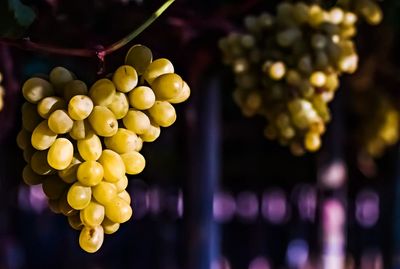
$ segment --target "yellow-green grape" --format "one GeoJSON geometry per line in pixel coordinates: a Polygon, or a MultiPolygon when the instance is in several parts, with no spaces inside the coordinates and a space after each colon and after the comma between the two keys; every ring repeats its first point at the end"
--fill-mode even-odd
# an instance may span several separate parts
{"type": "Polygon", "coordinates": [[[68,195],[69,189],[68,189],[64,191],[64,192],[61,196],[59,200],[59,209],[62,214],[66,216],[72,216],[77,214],[78,212],[78,211],[74,209],[69,205],[67,197],[68,195]]]}
{"type": "Polygon", "coordinates": [[[129,94],[129,104],[134,108],[140,110],[144,110],[148,109],[154,105],[155,99],[155,95],[152,89],[146,86],[139,86],[131,91],[129,94]]]}
{"type": "Polygon", "coordinates": [[[103,181],[97,185],[93,187],[92,186],[93,196],[96,200],[97,201],[103,205],[107,204],[117,196],[117,190],[115,185],[111,183],[103,181]]]}
{"type": "Polygon", "coordinates": [[[127,175],[128,174],[135,175],[141,173],[143,170],[145,166],[145,158],[139,152],[133,151],[131,152],[125,153],[121,155],[121,157],[124,163],[127,175]]]}
{"type": "Polygon", "coordinates": [[[113,113],[115,115],[116,119],[122,119],[127,113],[129,109],[129,105],[127,96],[124,93],[120,92],[116,92],[115,96],[114,94],[114,99],[112,103],[111,104],[107,106],[113,113]]]}
{"type": "Polygon", "coordinates": [[[103,222],[105,214],[105,211],[104,206],[94,201],[91,201],[87,207],[80,211],[80,218],[85,226],[88,227],[95,227],[99,225],[103,222]]]}
{"type": "Polygon", "coordinates": [[[49,116],[48,121],[48,126],[54,133],[59,134],[64,134],[68,132],[72,129],[73,125],[73,121],[65,110],[56,110],[49,116]]]}
{"type": "Polygon", "coordinates": [[[311,132],[307,132],[304,139],[304,144],[306,149],[312,152],[316,151],[320,148],[321,144],[321,142],[320,137],[318,133],[311,132]]]}
{"type": "Polygon", "coordinates": [[[124,93],[127,93],[136,87],[138,83],[138,75],[135,69],[131,66],[127,65],[123,65],[118,68],[114,73],[112,78],[113,82],[114,83],[117,90],[124,93]]]}
{"type": "Polygon", "coordinates": [[[80,233],[79,240],[79,244],[81,248],[85,251],[89,253],[93,253],[99,250],[102,245],[104,238],[104,231],[102,226],[100,225],[101,226],[91,227],[83,227],[83,228],[80,233]]]}
{"type": "Polygon", "coordinates": [[[153,142],[159,137],[161,130],[159,126],[154,124],[150,124],[150,126],[146,131],[146,132],[140,135],[140,139],[141,138],[143,142],[153,142]]]}
{"type": "Polygon", "coordinates": [[[28,79],[24,84],[22,88],[22,92],[25,99],[29,102],[35,104],[37,103],[44,98],[50,96],[54,95],[54,92],[53,87],[48,81],[41,78],[35,77],[28,79]]]}
{"type": "Polygon", "coordinates": [[[43,120],[38,113],[35,105],[34,105],[30,103],[26,102],[22,105],[22,125],[24,129],[30,132],[34,132],[33,131],[42,120],[43,120]]]}
{"type": "Polygon", "coordinates": [[[104,173],[104,172],[103,168],[101,164],[95,161],[85,161],[79,165],[79,167],[77,171],[77,178],[79,182],[86,186],[94,186],[98,184],[102,181],[104,173]]]}
{"type": "Polygon", "coordinates": [[[120,155],[112,150],[107,149],[102,152],[101,156],[98,161],[103,166],[104,172],[104,178],[106,181],[113,182],[117,182],[120,178],[124,176],[125,172],[125,168],[124,163],[120,155]]]}
{"type": "Polygon", "coordinates": [[[66,102],[69,102],[71,98],[77,95],[87,95],[88,93],[87,84],[80,80],[72,80],[65,85],[64,88],[63,96],[66,102]]]}
{"type": "Polygon", "coordinates": [[[68,216],[68,222],[71,228],[72,228],[76,230],[82,230],[84,226],[81,219],[80,214],[75,214],[71,216],[68,216]]]}
{"type": "Polygon", "coordinates": [[[129,109],[128,113],[127,114],[123,119],[123,123],[126,128],[135,133],[140,135],[141,134],[145,133],[148,128],[150,128],[150,120],[148,116],[144,113],[141,111],[133,109],[129,109]]]}
{"type": "Polygon", "coordinates": [[[284,63],[282,62],[275,62],[269,66],[268,73],[271,79],[275,80],[279,80],[283,78],[285,75],[286,71],[286,67],[284,63]]]}
{"type": "Polygon", "coordinates": [[[31,137],[31,133],[25,130],[26,129],[21,129],[17,135],[16,141],[18,146],[21,150],[25,150],[30,144],[31,137]]]}
{"type": "Polygon", "coordinates": [[[67,168],[71,163],[73,158],[74,150],[73,145],[68,139],[64,138],[57,138],[50,148],[48,152],[47,158],[48,164],[52,167],[57,170],[62,170],[67,168]]]}
{"type": "Polygon", "coordinates": [[[95,161],[99,159],[102,153],[102,145],[100,139],[97,135],[93,133],[89,133],[85,138],[77,141],[77,147],[80,155],[84,160],[89,161],[95,161]]]}
{"type": "Polygon", "coordinates": [[[105,217],[101,225],[102,225],[105,234],[112,234],[116,232],[119,229],[120,225],[119,223],[113,222],[106,217],[105,217]]]}
{"type": "Polygon", "coordinates": [[[71,162],[69,166],[66,168],[62,170],[58,171],[58,175],[64,182],[69,183],[74,183],[77,179],[77,172],[78,168],[81,163],[82,162],[78,159],[74,157],[73,157],[71,162]]]}
{"type": "Polygon", "coordinates": [[[50,82],[55,86],[55,89],[58,94],[62,96],[63,90],[65,85],[69,82],[73,80],[74,80],[74,75],[67,69],[63,67],[55,67],[50,71],[49,78],[50,82]]]}
{"type": "Polygon", "coordinates": [[[43,176],[39,175],[33,171],[30,165],[28,163],[24,168],[22,173],[22,177],[25,184],[30,185],[37,185],[43,183],[43,180],[46,178],[43,176]]]}
{"type": "Polygon", "coordinates": [[[59,199],[48,199],[48,206],[51,211],[56,214],[57,214],[61,213],[59,205],[59,199]]]}
{"type": "Polygon", "coordinates": [[[127,54],[126,55],[125,60],[125,64],[132,66],[136,70],[138,75],[142,75],[152,61],[153,58],[151,50],[147,47],[142,45],[136,45],[132,47],[131,47],[127,54]]]}
{"type": "Polygon", "coordinates": [[[183,82],[183,86],[180,94],[176,97],[168,100],[168,102],[169,102],[173,104],[181,103],[187,100],[190,96],[190,88],[186,82],[184,80],[183,82]]]}
{"type": "Polygon", "coordinates": [[[24,149],[23,156],[24,160],[28,163],[32,162],[31,161],[31,158],[33,155],[37,150],[34,148],[33,148],[31,144],[29,145],[24,149]]]}
{"type": "Polygon", "coordinates": [[[87,121],[81,120],[83,121],[74,121],[71,131],[70,130],[69,134],[74,140],[79,140],[83,139],[93,132],[93,131],[90,125],[87,121]]]}
{"type": "Polygon", "coordinates": [[[95,106],[91,114],[88,118],[89,122],[90,122],[91,126],[96,133],[97,134],[101,136],[108,137],[112,136],[117,132],[118,128],[118,123],[114,115],[111,110],[106,107],[102,106],[95,106]]]}
{"type": "Polygon", "coordinates": [[[34,129],[31,138],[31,143],[34,148],[38,150],[45,150],[47,149],[53,144],[57,137],[57,134],[55,133],[49,128],[46,120],[44,120],[34,129]]]}
{"type": "Polygon", "coordinates": [[[158,125],[162,127],[168,127],[172,125],[175,122],[176,118],[176,113],[174,108],[169,102],[165,101],[156,101],[154,105],[148,111],[153,121],[158,125]]]}
{"type": "Polygon", "coordinates": [[[124,175],[124,176],[117,181],[118,182],[113,183],[115,186],[118,193],[119,193],[126,189],[128,185],[128,179],[126,175],[124,175]]]}
{"type": "Polygon", "coordinates": [[[131,198],[129,194],[126,190],[124,190],[120,192],[116,195],[121,198],[126,202],[129,204],[131,203],[131,198]]]}
{"type": "Polygon", "coordinates": [[[107,148],[112,150],[120,154],[126,153],[128,152],[137,150],[138,147],[140,142],[139,139],[135,133],[129,130],[123,128],[119,128],[117,132],[114,136],[104,138],[104,142],[107,148]]]}
{"type": "Polygon", "coordinates": [[[73,208],[77,210],[81,210],[85,208],[89,204],[91,200],[92,192],[91,187],[88,187],[79,182],[75,182],[69,189],[68,191],[67,198],[68,204],[73,208]]]}
{"type": "Polygon", "coordinates": [[[89,96],[83,95],[77,95],[73,97],[69,100],[68,107],[68,113],[70,117],[74,120],[83,120],[87,118],[89,116],[93,109],[93,103],[89,96]]]}
{"type": "Polygon", "coordinates": [[[183,86],[183,82],[182,78],[178,75],[174,73],[168,73],[170,74],[165,74],[158,77],[154,80],[152,84],[152,88],[154,91],[157,100],[166,100],[170,99],[175,98],[181,94],[183,86]]]}
{"type": "Polygon", "coordinates": [[[57,175],[51,175],[53,176],[48,176],[43,180],[42,187],[43,191],[48,198],[51,199],[59,199],[67,188],[67,184],[60,179],[57,175]]]}
{"type": "MultiPolygon", "coordinates": [[[[136,146],[135,151],[139,151],[137,152],[141,151],[141,150],[143,146],[143,141],[141,137],[138,137],[136,146]]],[[[151,125],[149,129],[149,130],[145,131],[147,132],[151,129],[153,128],[152,125],[151,125]]]]}
{"type": "Polygon", "coordinates": [[[321,87],[325,85],[326,81],[326,76],[323,72],[319,71],[315,71],[317,72],[312,73],[310,77],[310,82],[313,86],[317,87],[321,87]]]}
{"type": "Polygon", "coordinates": [[[42,118],[47,119],[49,118],[50,114],[57,110],[66,108],[66,104],[64,100],[59,97],[55,96],[50,96],[41,100],[38,104],[37,109],[38,113],[42,118]]]}
{"type": "Polygon", "coordinates": [[[143,75],[143,78],[151,85],[154,80],[158,77],[164,74],[170,73],[174,73],[174,69],[173,65],[169,60],[164,58],[161,58],[156,60],[149,64],[146,70],[143,75]]]}
{"type": "Polygon", "coordinates": [[[376,25],[380,23],[382,20],[383,16],[382,11],[378,4],[372,1],[366,0],[364,1],[360,1],[360,5],[359,6],[360,12],[364,17],[368,23],[372,25],[376,25]]]}
{"type": "Polygon", "coordinates": [[[132,209],[129,204],[125,200],[118,196],[105,205],[105,214],[107,218],[114,222],[119,223],[123,223],[127,221],[131,218],[132,214],[132,209]]]}
{"type": "Polygon", "coordinates": [[[89,95],[93,102],[96,106],[107,106],[112,103],[116,90],[115,86],[111,80],[107,79],[100,79],[93,84],[89,91],[89,95]]]}

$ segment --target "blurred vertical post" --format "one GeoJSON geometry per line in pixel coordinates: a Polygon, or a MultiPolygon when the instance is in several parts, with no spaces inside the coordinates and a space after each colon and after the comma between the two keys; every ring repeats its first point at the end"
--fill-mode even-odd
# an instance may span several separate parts
{"type": "Polygon", "coordinates": [[[343,136],[344,120],[342,107],[343,97],[343,91],[339,90],[333,104],[332,109],[333,119],[325,138],[325,144],[319,156],[318,171],[318,183],[320,198],[320,227],[321,257],[322,269],[340,269],[345,268],[346,228],[346,211],[345,207],[346,197],[346,188],[347,168],[344,160],[343,147],[345,142],[343,136]]]}
{"type": "Polygon", "coordinates": [[[190,177],[186,184],[186,189],[184,195],[184,218],[186,223],[187,237],[185,241],[187,254],[187,263],[186,268],[195,269],[210,269],[212,263],[218,256],[218,243],[217,226],[213,219],[213,198],[217,189],[220,172],[220,84],[217,76],[213,75],[205,75],[202,83],[196,84],[200,87],[194,91],[199,95],[193,101],[197,101],[195,105],[195,123],[191,128],[188,142],[188,146],[191,147],[191,158],[190,177]]]}

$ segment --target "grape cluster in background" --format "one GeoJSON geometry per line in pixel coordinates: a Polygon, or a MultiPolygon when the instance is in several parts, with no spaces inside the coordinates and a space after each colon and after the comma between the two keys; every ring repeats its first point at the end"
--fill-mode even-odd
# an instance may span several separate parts
{"type": "Polygon", "coordinates": [[[127,191],[128,181],[126,174],[133,175],[139,174],[145,168],[145,159],[139,152],[142,148],[144,142],[153,142],[160,136],[160,127],[168,127],[176,121],[176,115],[173,104],[184,102],[190,95],[190,89],[180,76],[174,73],[174,68],[171,62],[164,58],[153,60],[151,50],[141,45],[136,45],[127,53],[126,62],[106,78],[99,79],[89,88],[70,71],[62,67],[53,68],[48,76],[38,76],[30,78],[24,83],[22,91],[26,100],[22,108],[22,129],[17,137],[18,146],[24,150],[24,158],[27,163],[23,171],[24,182],[29,185],[41,184],[44,192],[48,198],[49,206],[52,211],[67,216],[71,227],[80,231],[79,242],[81,248],[90,253],[96,252],[102,246],[104,234],[111,234],[117,231],[121,223],[128,221],[132,217],[131,198],[127,191]]]}
{"type": "Polygon", "coordinates": [[[264,132],[267,139],[276,140],[281,144],[289,146],[291,151],[295,155],[302,155],[306,151],[317,151],[321,145],[321,138],[331,117],[328,105],[334,97],[335,92],[339,86],[339,78],[342,73],[354,73],[358,65],[358,57],[353,39],[357,32],[356,24],[360,14],[369,24],[378,24],[382,18],[382,13],[378,5],[372,1],[362,1],[340,2],[341,7],[326,9],[316,4],[309,5],[302,2],[292,3],[284,2],[278,5],[276,16],[266,13],[257,16],[249,16],[245,18],[245,33],[233,33],[219,41],[225,64],[231,66],[235,76],[236,88],[233,95],[236,102],[240,107],[244,115],[248,116],[261,115],[267,119],[267,125],[264,132]]]}

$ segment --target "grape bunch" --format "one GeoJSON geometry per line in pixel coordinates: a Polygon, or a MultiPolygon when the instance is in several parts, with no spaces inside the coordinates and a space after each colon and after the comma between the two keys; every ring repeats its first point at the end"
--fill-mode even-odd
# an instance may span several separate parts
{"type": "Polygon", "coordinates": [[[5,92],[5,91],[2,85],[1,86],[2,80],[3,78],[1,72],[0,75],[0,112],[3,108],[4,104],[4,100],[3,100],[5,92]]]}
{"type": "Polygon", "coordinates": [[[321,136],[325,131],[325,124],[330,121],[330,112],[328,104],[334,97],[335,92],[339,86],[339,78],[342,73],[353,73],[357,69],[358,57],[353,39],[356,33],[357,15],[350,11],[337,7],[326,10],[315,4],[309,5],[303,2],[293,3],[282,2],[278,5],[276,17],[266,12],[257,17],[251,16],[245,17],[245,33],[232,33],[219,41],[220,48],[223,54],[224,63],[232,67],[235,77],[236,88],[233,94],[234,100],[240,107],[244,115],[249,116],[260,115],[265,117],[268,122],[264,132],[268,139],[277,140],[283,145],[288,145],[294,155],[302,155],[307,150],[313,152],[318,150],[321,145],[321,136]]]}
{"type": "Polygon", "coordinates": [[[347,10],[350,10],[356,14],[360,17],[362,17],[368,24],[375,25],[379,24],[382,20],[383,18],[383,14],[382,10],[375,0],[339,0],[337,4],[347,10]]]}
{"type": "Polygon", "coordinates": [[[121,223],[128,221],[132,217],[131,198],[127,191],[128,179],[126,174],[135,175],[141,172],[145,166],[145,159],[139,152],[142,148],[143,142],[151,142],[157,139],[160,134],[160,127],[168,127],[176,121],[176,115],[173,104],[184,102],[190,95],[190,89],[180,76],[175,73],[172,63],[164,57],[153,61],[151,52],[146,46],[136,45],[130,49],[126,57],[125,65],[120,66],[110,77],[97,80],[89,89],[83,81],[77,80],[75,75],[65,68],[57,67],[51,70],[48,79],[44,77],[32,77],[25,82],[21,90],[26,100],[22,107],[22,128],[17,137],[17,143],[24,152],[24,158],[27,163],[22,174],[24,182],[29,185],[41,184],[51,210],[66,216],[71,227],[80,231],[79,242],[82,249],[90,253],[96,252],[102,246],[104,234],[111,234],[117,231],[121,223]]]}

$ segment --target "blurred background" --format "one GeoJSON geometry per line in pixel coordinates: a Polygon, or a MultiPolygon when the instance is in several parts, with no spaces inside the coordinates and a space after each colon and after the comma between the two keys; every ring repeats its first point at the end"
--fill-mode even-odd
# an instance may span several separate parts
{"type": "MultiPolygon", "coordinates": [[[[233,100],[234,77],[230,69],[223,65],[217,41],[233,31],[241,31],[244,17],[251,14],[258,15],[265,11],[274,13],[279,1],[243,0],[177,0],[160,18],[129,45],[144,44],[152,49],[155,58],[166,57],[173,62],[177,71],[191,86],[192,95],[188,102],[177,106],[178,119],[173,126],[162,130],[160,138],[155,143],[146,143],[142,151],[148,164],[142,174],[130,177],[128,189],[132,197],[133,218],[112,235],[106,236],[102,248],[95,254],[88,254],[81,250],[77,242],[78,232],[70,228],[65,217],[51,213],[40,185],[31,187],[23,183],[21,173],[25,163],[15,141],[16,135],[21,127],[22,83],[33,74],[48,73],[54,66],[65,66],[89,84],[96,79],[100,63],[94,58],[84,58],[23,50],[0,42],[0,71],[3,75],[4,107],[0,114],[0,269],[39,268],[130,268],[195,269],[350,268],[375,269],[400,267],[400,149],[396,142],[375,155],[366,153],[362,140],[379,129],[386,106],[400,112],[399,32],[400,20],[400,1],[386,0],[378,3],[383,8],[384,20],[379,26],[360,25],[355,40],[360,60],[356,74],[341,76],[341,85],[331,105],[332,119],[322,140],[322,148],[316,153],[308,153],[300,157],[293,156],[288,149],[264,137],[265,118],[259,117],[245,117],[233,100]]],[[[27,0],[22,2],[36,11],[36,19],[26,28],[13,27],[6,5],[17,1],[4,1],[0,6],[1,38],[16,40],[27,37],[36,42],[66,48],[92,48],[100,44],[106,46],[121,38],[144,22],[164,2],[144,0],[27,0]]],[[[111,72],[122,63],[130,46],[126,46],[105,58],[106,73],[111,72]]],[[[332,7],[335,1],[320,1],[323,6],[332,7]]]]}

